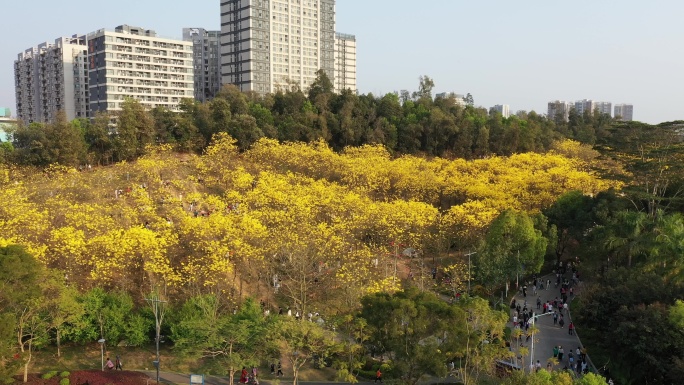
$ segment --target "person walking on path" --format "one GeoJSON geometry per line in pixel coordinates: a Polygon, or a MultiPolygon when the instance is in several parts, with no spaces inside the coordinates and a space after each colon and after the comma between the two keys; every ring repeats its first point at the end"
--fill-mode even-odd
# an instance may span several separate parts
{"type": "Polygon", "coordinates": [[[559,363],[562,363],[563,359],[564,351],[562,347],[563,346],[559,346],[558,359],[559,363]]]}
{"type": "Polygon", "coordinates": [[[284,376],[284,374],[282,370],[282,366],[280,360],[277,365],[277,374],[275,374],[279,377],[280,376],[284,376]]]}
{"type": "Polygon", "coordinates": [[[560,319],[558,323],[559,323],[560,328],[563,328],[564,324],[564,320],[562,316],[563,315],[561,315],[560,319]]]}
{"type": "Polygon", "coordinates": [[[554,346],[553,351],[553,358],[557,358],[559,353],[559,348],[558,346],[554,346]]]}
{"type": "Polygon", "coordinates": [[[569,329],[568,327],[569,332],[569,335],[573,335],[574,327],[573,321],[569,323],[569,329]]]}
{"type": "Polygon", "coordinates": [[[376,377],[374,382],[376,383],[378,382],[382,383],[382,373],[380,369],[378,369],[376,373],[376,377]]]}
{"type": "Polygon", "coordinates": [[[122,370],[122,363],[119,355],[117,355],[115,359],[115,370],[122,370]]]}

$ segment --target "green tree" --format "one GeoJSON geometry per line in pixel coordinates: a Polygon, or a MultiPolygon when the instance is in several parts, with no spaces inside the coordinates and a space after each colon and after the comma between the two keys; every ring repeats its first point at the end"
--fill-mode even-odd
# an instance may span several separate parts
{"type": "Polygon", "coordinates": [[[48,321],[48,328],[55,332],[55,339],[57,350],[57,357],[61,357],[61,344],[64,333],[67,332],[67,337],[69,337],[69,325],[76,325],[84,314],[84,309],[81,303],[77,300],[78,292],[74,287],[66,285],[62,273],[58,271],[50,271],[41,283],[41,285],[44,295],[45,306],[44,307],[45,317],[48,321]]]}
{"type": "Polygon", "coordinates": [[[388,357],[391,363],[391,374],[408,384],[414,385],[425,375],[445,376],[446,372],[445,362],[456,355],[459,347],[458,340],[459,331],[458,314],[456,308],[450,306],[431,293],[412,288],[395,294],[380,293],[362,298],[361,317],[367,321],[370,333],[369,342],[372,352],[388,357]]]}
{"type": "MultiPolygon", "coordinates": [[[[34,350],[47,342],[47,323],[42,311],[44,305],[42,289],[39,285],[44,275],[44,269],[37,261],[20,246],[9,246],[0,248],[0,315],[13,326],[14,349],[10,349],[3,352],[6,356],[0,356],[0,372],[7,374],[8,370],[16,365],[15,358],[9,356],[13,351],[17,353],[19,363],[23,365],[23,380],[27,381],[29,368],[32,362],[34,350]]],[[[1,344],[10,347],[10,343],[6,342],[1,344]]]]}
{"type": "Polygon", "coordinates": [[[484,283],[490,289],[503,284],[513,278],[539,272],[543,264],[547,246],[547,240],[538,229],[535,229],[533,220],[527,214],[510,210],[505,210],[491,224],[486,234],[484,243],[476,255],[474,264],[477,281],[484,283]]]}
{"type": "Polygon", "coordinates": [[[190,298],[177,313],[171,327],[172,337],[177,348],[185,355],[198,358],[210,358],[210,370],[214,373],[223,375],[227,374],[230,378],[230,383],[234,383],[234,376],[243,366],[256,366],[259,362],[259,357],[267,356],[273,354],[274,347],[273,342],[273,319],[265,317],[259,305],[251,299],[246,300],[235,315],[224,313],[217,298],[213,294],[190,298]]]}
{"type": "Polygon", "coordinates": [[[13,245],[0,248],[0,381],[7,383],[12,382],[12,377],[20,366],[24,365],[24,382],[27,378],[28,368],[31,362],[34,343],[41,344],[43,335],[41,331],[41,321],[38,315],[41,293],[39,286],[42,266],[21,246],[13,245]]]}
{"type": "Polygon", "coordinates": [[[333,84],[328,76],[323,69],[319,69],[316,73],[316,77],[310,86],[308,90],[308,97],[311,102],[315,102],[319,95],[330,94],[332,93],[334,89],[333,84]]]}
{"type": "Polygon", "coordinates": [[[311,362],[318,361],[318,365],[322,365],[326,358],[336,351],[337,347],[333,333],[324,329],[316,323],[312,322],[300,321],[292,317],[286,317],[281,322],[278,328],[280,347],[281,354],[285,356],[291,365],[293,372],[293,384],[298,385],[300,371],[307,362],[311,362]]]}
{"type": "Polygon", "coordinates": [[[591,198],[585,195],[580,191],[571,191],[561,196],[551,207],[543,212],[549,218],[549,222],[556,226],[557,232],[557,241],[555,247],[555,252],[558,263],[569,245],[582,239],[584,235],[591,227],[594,223],[593,212],[592,214],[593,202],[591,198]]]}
{"type": "Polygon", "coordinates": [[[118,111],[115,143],[116,156],[118,160],[130,160],[143,154],[146,146],[155,142],[155,128],[154,121],[151,115],[140,102],[132,98],[128,98],[121,104],[121,111],[118,111]]]}

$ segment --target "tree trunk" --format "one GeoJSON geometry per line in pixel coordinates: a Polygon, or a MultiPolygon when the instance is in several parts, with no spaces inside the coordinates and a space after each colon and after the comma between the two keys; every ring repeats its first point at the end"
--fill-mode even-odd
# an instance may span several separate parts
{"type": "Polygon", "coordinates": [[[61,340],[60,329],[58,328],[56,328],[56,337],[57,351],[57,355],[59,359],[61,356],[61,340]]]}
{"type": "MultiPolygon", "coordinates": [[[[29,340],[28,353],[28,357],[25,362],[24,366],[24,370],[23,381],[26,383],[28,379],[28,370],[32,357],[32,340],[33,339],[29,340]]],[[[22,349],[23,351],[23,347],[22,345],[22,349]]]]}

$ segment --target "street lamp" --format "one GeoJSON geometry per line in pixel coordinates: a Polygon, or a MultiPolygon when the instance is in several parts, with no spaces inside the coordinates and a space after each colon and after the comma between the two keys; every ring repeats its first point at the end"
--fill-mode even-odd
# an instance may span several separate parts
{"type": "MultiPolygon", "coordinates": [[[[553,313],[549,312],[546,312],[548,313],[537,314],[539,315],[533,315],[530,319],[531,325],[531,329],[535,328],[534,327],[535,322],[536,318],[546,315],[549,315],[553,313]]],[[[531,365],[534,365],[534,336],[532,336],[531,340],[530,359],[531,365]]],[[[532,372],[533,370],[529,371],[532,372]]]]}
{"type": "Polygon", "coordinates": [[[105,339],[103,338],[98,340],[98,344],[99,342],[101,346],[101,370],[104,371],[104,347],[105,339]]]}
{"type": "Polygon", "coordinates": [[[471,252],[466,254],[468,257],[468,296],[470,296],[471,280],[471,255],[477,254],[477,252],[471,252]]]}

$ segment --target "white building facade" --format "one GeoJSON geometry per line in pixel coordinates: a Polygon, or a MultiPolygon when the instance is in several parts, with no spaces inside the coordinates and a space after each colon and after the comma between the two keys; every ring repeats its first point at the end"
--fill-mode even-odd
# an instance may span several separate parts
{"type": "Polygon", "coordinates": [[[492,107],[491,106],[490,112],[495,112],[499,113],[505,118],[511,117],[510,116],[510,109],[509,105],[496,105],[492,107]]]}
{"type": "Polygon", "coordinates": [[[123,25],[112,31],[103,29],[94,32],[88,35],[88,46],[90,105],[91,114],[104,111],[111,112],[119,111],[124,100],[129,97],[137,100],[148,108],[162,107],[172,111],[179,111],[179,104],[182,98],[194,98],[193,51],[193,43],[181,40],[158,37],[154,31],[123,25]]]}
{"type": "Polygon", "coordinates": [[[338,33],[335,34],[334,69],[334,79],[332,79],[335,91],[338,93],[345,89],[357,92],[356,71],[356,39],[354,35],[338,33]]]}
{"type": "Polygon", "coordinates": [[[298,89],[305,91],[315,79],[317,70],[322,68],[334,84],[335,78],[335,0],[221,0],[221,70],[222,84],[234,84],[244,91],[253,91],[263,94],[288,89],[298,89]]]}
{"type": "Polygon", "coordinates": [[[633,104],[616,104],[614,108],[614,117],[622,121],[633,121],[633,104]]]}
{"type": "Polygon", "coordinates": [[[566,122],[569,120],[569,115],[571,108],[577,108],[575,103],[559,100],[548,102],[547,109],[547,118],[553,120],[558,120],[566,122]]]}
{"type": "Polygon", "coordinates": [[[87,54],[85,36],[72,35],[74,36],[55,39],[54,43],[43,43],[37,46],[26,50],[18,55],[18,59],[14,62],[15,84],[15,90],[17,118],[25,124],[36,122],[41,122],[45,123],[54,121],[58,111],[65,111],[68,120],[88,116],[88,78],[85,63],[87,54]]]}

